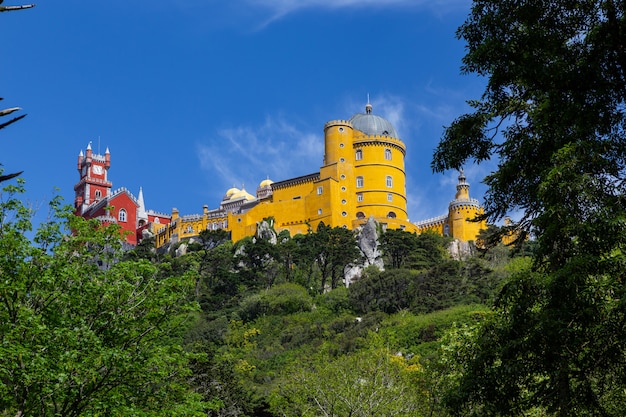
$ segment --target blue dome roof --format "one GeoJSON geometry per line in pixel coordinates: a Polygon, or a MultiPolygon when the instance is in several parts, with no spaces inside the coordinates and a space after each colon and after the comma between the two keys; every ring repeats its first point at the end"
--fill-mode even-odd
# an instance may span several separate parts
{"type": "Polygon", "coordinates": [[[369,103],[366,107],[366,113],[357,113],[349,120],[355,130],[356,129],[368,135],[382,135],[397,138],[397,134],[392,124],[387,120],[382,117],[372,114],[372,107],[369,103]]]}

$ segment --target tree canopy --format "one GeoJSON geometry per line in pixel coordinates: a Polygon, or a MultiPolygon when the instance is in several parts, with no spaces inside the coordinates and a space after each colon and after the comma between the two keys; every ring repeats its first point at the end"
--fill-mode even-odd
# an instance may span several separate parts
{"type": "Polygon", "coordinates": [[[462,71],[486,77],[487,83],[482,99],[469,102],[474,110],[457,118],[446,130],[433,158],[433,170],[457,169],[467,163],[497,158],[498,168],[486,178],[485,216],[495,222],[514,210],[523,213],[517,226],[522,238],[532,232],[537,240],[534,271],[524,271],[505,285],[497,301],[495,317],[479,331],[472,353],[468,354],[460,389],[450,396],[458,414],[493,415],[518,415],[535,407],[560,415],[622,415],[626,404],[623,388],[626,377],[624,342],[626,338],[623,275],[626,216],[625,174],[626,162],[625,109],[626,87],[626,3],[612,0],[561,0],[545,2],[474,0],[470,15],[456,34],[467,43],[467,53],[463,59],[462,71]]]}
{"type": "Polygon", "coordinates": [[[54,220],[40,226],[32,242],[25,235],[31,231],[30,211],[16,198],[22,190],[20,180],[18,185],[6,187],[0,198],[0,415],[27,415],[50,416],[131,415],[201,415],[202,406],[198,397],[191,392],[186,383],[188,355],[182,349],[182,337],[195,305],[187,299],[194,282],[190,276],[173,276],[157,280],[157,267],[147,261],[123,261],[117,227],[100,227],[99,223],[76,217],[53,200],[54,220]]]}

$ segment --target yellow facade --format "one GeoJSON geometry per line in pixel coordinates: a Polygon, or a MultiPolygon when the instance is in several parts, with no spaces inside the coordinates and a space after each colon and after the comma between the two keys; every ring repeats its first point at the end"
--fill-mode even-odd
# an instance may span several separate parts
{"type": "Polygon", "coordinates": [[[324,127],[324,162],[319,172],[274,183],[268,179],[261,182],[254,197],[246,191],[234,188],[227,191],[218,209],[210,210],[205,206],[202,215],[180,216],[176,209],[172,213],[172,222],[168,225],[158,225],[158,230],[151,229],[155,234],[157,247],[196,235],[204,229],[227,229],[233,241],[256,234],[258,222],[273,217],[275,231],[288,230],[292,236],[316,228],[321,221],[332,227],[356,228],[365,223],[371,217],[384,228],[400,229],[412,232],[419,232],[429,229],[464,240],[474,240],[484,224],[467,221],[482,210],[476,200],[469,198],[467,183],[457,186],[457,197],[450,203],[449,214],[434,222],[410,223],[407,211],[405,160],[406,148],[389,122],[381,117],[372,114],[372,107],[368,103],[365,113],[358,113],[349,120],[337,120],[326,123],[324,127]]]}

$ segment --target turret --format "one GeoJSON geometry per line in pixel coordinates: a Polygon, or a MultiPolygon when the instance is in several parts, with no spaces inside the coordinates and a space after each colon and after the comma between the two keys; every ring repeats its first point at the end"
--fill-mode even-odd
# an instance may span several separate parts
{"type": "Polygon", "coordinates": [[[81,150],[78,156],[77,167],[78,171],[80,172],[82,168],[82,164],[84,159],[84,155],[82,150],[81,150]]]}
{"type": "Polygon", "coordinates": [[[466,177],[465,177],[463,169],[461,169],[459,174],[457,187],[456,185],[457,191],[455,197],[456,200],[469,200],[469,186],[470,186],[466,181],[466,177]]]}
{"type": "Polygon", "coordinates": [[[107,170],[110,166],[110,152],[108,147],[107,146],[105,153],[105,167],[107,170]]]}
{"type": "Polygon", "coordinates": [[[89,142],[88,146],[86,149],[86,163],[88,166],[91,165],[92,159],[92,154],[93,154],[91,146],[91,142],[89,142]]]}

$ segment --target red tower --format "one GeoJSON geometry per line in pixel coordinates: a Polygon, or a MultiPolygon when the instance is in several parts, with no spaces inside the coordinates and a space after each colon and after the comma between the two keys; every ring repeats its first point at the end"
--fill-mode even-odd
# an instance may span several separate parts
{"type": "Polygon", "coordinates": [[[75,209],[77,215],[83,215],[89,206],[111,195],[112,184],[108,179],[108,170],[110,167],[110,153],[108,147],[104,156],[93,153],[90,142],[84,156],[82,150],[78,157],[78,169],[80,177],[79,182],[74,186],[75,194],[75,209]]]}
{"type": "Polygon", "coordinates": [[[87,148],[85,154],[81,151],[78,157],[78,162],[77,166],[80,177],[79,182],[74,186],[75,194],[75,214],[88,219],[97,219],[103,224],[109,224],[114,223],[120,226],[122,234],[128,243],[133,245],[137,245],[137,230],[139,225],[137,215],[140,204],[137,198],[132,195],[127,189],[123,188],[112,191],[112,184],[108,179],[108,172],[111,162],[108,147],[104,155],[94,154],[90,143],[87,148]]]}

